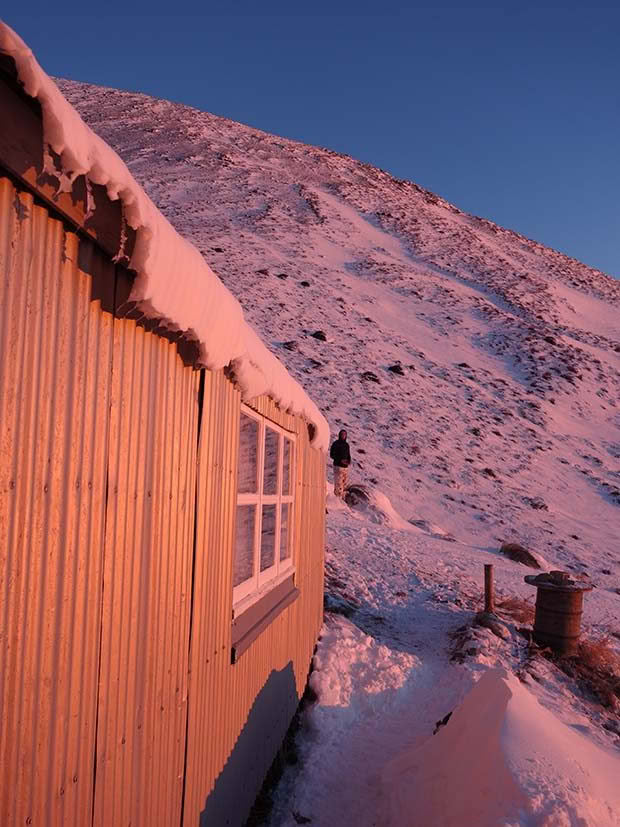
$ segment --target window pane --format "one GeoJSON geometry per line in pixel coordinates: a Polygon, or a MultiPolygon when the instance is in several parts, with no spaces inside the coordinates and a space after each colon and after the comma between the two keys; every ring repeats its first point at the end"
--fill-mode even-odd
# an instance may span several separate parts
{"type": "Polygon", "coordinates": [[[256,505],[239,505],[236,512],[236,528],[233,573],[233,585],[236,586],[252,577],[254,566],[254,537],[256,518],[256,505]]]}
{"type": "Polygon", "coordinates": [[[258,449],[259,422],[241,413],[240,421],[239,451],[238,468],[238,493],[257,493],[258,449]]]}
{"type": "Polygon", "coordinates": [[[281,514],[280,552],[280,560],[284,560],[290,558],[291,554],[291,545],[290,540],[292,529],[291,522],[292,504],[283,504],[281,514]]]}
{"type": "Polygon", "coordinates": [[[283,443],[283,473],[282,492],[285,496],[291,494],[291,481],[292,459],[292,441],[288,439],[284,438],[283,443]]]}
{"type": "Polygon", "coordinates": [[[277,494],[278,455],[279,439],[279,433],[266,426],[265,433],[265,447],[264,470],[264,494],[277,494]]]}
{"type": "Polygon", "coordinates": [[[262,509],[261,548],[261,553],[260,568],[261,572],[273,566],[275,562],[275,546],[276,524],[276,505],[265,505],[262,509]]]}

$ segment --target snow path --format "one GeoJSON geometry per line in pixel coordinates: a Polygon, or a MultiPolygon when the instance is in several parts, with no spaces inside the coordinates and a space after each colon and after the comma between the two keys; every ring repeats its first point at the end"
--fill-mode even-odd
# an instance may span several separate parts
{"type": "MultiPolygon", "coordinates": [[[[357,607],[354,623],[337,614],[327,614],[310,684],[321,700],[307,719],[300,749],[303,779],[293,772],[281,783],[271,825],[296,825],[295,813],[312,818],[312,824],[327,825],[357,824],[361,827],[378,827],[383,824],[387,802],[381,779],[386,766],[400,752],[425,742],[437,722],[453,709],[473,684],[471,674],[450,662],[446,653],[449,633],[458,625],[459,616],[417,577],[399,555],[399,543],[382,543],[372,530],[368,532],[355,526],[343,528],[340,538],[353,540],[357,531],[363,536],[368,554],[374,557],[376,566],[363,577],[349,578],[342,591],[357,607]]],[[[342,567],[334,564],[335,555],[330,554],[329,581],[345,584],[334,572],[342,573],[342,567]]]]}

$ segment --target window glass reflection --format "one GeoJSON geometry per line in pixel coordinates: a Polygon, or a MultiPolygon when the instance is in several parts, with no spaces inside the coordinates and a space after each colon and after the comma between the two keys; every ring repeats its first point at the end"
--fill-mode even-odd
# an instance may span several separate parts
{"type": "Polygon", "coordinates": [[[265,447],[264,470],[264,483],[263,494],[277,494],[278,453],[280,437],[278,433],[267,427],[265,430],[265,447]]]}
{"type": "Polygon", "coordinates": [[[292,508],[291,504],[283,504],[281,512],[280,543],[280,560],[284,560],[290,557],[291,551],[290,534],[292,529],[291,522],[291,518],[292,508]]]}
{"type": "Polygon", "coordinates": [[[291,440],[284,438],[283,443],[283,465],[282,488],[282,492],[285,496],[291,494],[291,476],[292,444],[291,440]]]}
{"type": "Polygon", "coordinates": [[[262,572],[274,565],[275,561],[276,515],[277,505],[264,505],[262,509],[261,543],[260,566],[260,571],[262,572]]]}
{"type": "Polygon", "coordinates": [[[233,569],[233,585],[236,586],[253,576],[254,544],[254,539],[256,516],[256,505],[238,505],[236,515],[236,527],[233,569]]]}
{"type": "Polygon", "coordinates": [[[238,493],[257,493],[258,449],[259,423],[252,418],[242,414],[240,421],[238,475],[238,493]]]}

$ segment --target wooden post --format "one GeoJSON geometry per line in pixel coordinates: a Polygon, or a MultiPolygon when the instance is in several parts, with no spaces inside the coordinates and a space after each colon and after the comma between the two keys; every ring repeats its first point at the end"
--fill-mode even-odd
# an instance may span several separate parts
{"type": "Polygon", "coordinates": [[[493,571],[493,564],[484,564],[485,586],[485,605],[484,612],[494,614],[494,594],[493,571]]]}

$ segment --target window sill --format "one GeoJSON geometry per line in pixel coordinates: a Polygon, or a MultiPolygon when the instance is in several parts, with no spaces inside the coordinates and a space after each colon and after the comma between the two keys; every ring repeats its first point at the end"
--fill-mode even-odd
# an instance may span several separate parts
{"type": "Polygon", "coordinates": [[[281,612],[297,599],[299,591],[294,584],[294,575],[290,574],[287,578],[268,592],[232,620],[232,640],[231,663],[236,663],[240,657],[259,636],[277,617],[281,612]]]}

